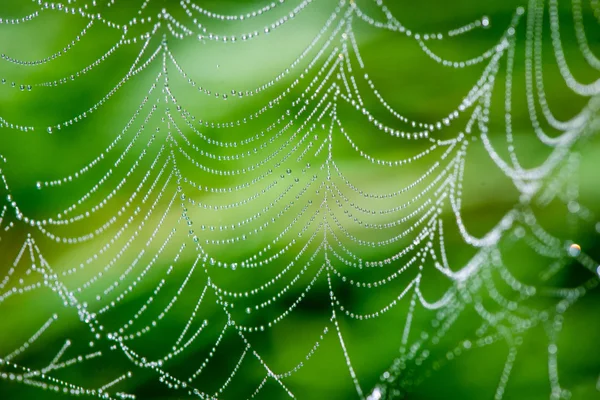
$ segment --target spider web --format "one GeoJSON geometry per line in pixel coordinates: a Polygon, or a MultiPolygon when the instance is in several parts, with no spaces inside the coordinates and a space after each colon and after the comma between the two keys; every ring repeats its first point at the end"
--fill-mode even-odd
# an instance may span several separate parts
{"type": "Polygon", "coordinates": [[[599,2],[575,0],[569,6],[578,50],[591,70],[589,84],[579,81],[570,68],[558,0],[534,0],[513,7],[506,19],[497,22],[488,17],[438,31],[412,30],[392,5],[380,1],[277,1],[231,15],[187,0],[178,2],[70,1],[61,3],[37,1],[30,3],[30,12],[0,19],[3,37],[23,41],[19,46],[3,41],[14,53],[1,54],[2,89],[15,94],[2,97],[1,130],[31,154],[15,153],[10,143],[2,143],[0,227],[2,261],[0,287],[1,333],[0,390],[16,396],[43,391],[65,395],[120,399],[177,396],[183,398],[328,397],[301,392],[310,369],[331,374],[331,380],[349,377],[359,399],[401,398],[450,361],[500,342],[507,348],[494,396],[502,399],[526,334],[540,327],[545,332],[550,398],[569,398],[571,393],[559,383],[557,342],[566,310],[598,285],[598,264],[577,237],[581,223],[600,231],[592,211],[579,201],[582,151],[598,130],[599,61],[586,34],[598,22],[599,2]],[[422,94],[406,92],[421,112],[401,113],[385,83],[395,79],[402,66],[386,62],[384,49],[378,63],[361,53],[379,33],[389,39],[386,49],[392,52],[413,46],[425,61],[473,82],[445,115],[428,115],[422,94]],[[491,222],[484,232],[473,233],[464,204],[479,196],[508,204],[500,213],[482,211],[491,222]],[[71,42],[52,52],[42,36],[30,50],[31,26],[37,23],[76,30],[71,42]],[[562,121],[545,84],[582,98],[573,117],[562,121]],[[480,35],[489,48],[456,61],[445,44],[480,35]],[[101,82],[103,94],[74,115],[62,115],[59,108],[78,103],[90,80],[101,82]],[[501,182],[490,191],[470,188],[469,173],[474,168],[490,170],[488,181],[501,182]],[[372,346],[372,340],[386,341],[396,352],[357,361],[357,354],[372,346]],[[43,170],[22,175],[34,154],[44,154],[59,172],[43,170]],[[549,213],[566,215],[559,228],[542,224],[549,213]],[[39,113],[29,126],[18,109],[26,105],[39,113]],[[577,271],[577,283],[565,285],[559,276],[577,271]],[[556,67],[551,79],[543,79],[549,56],[556,67]],[[452,255],[456,248],[470,249],[468,260],[452,255]],[[542,261],[523,264],[523,252],[542,261]],[[55,103],[55,113],[41,111],[55,103]]]}

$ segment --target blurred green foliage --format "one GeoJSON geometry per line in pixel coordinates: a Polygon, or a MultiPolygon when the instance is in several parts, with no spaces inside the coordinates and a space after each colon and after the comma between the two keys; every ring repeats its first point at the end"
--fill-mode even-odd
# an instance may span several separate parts
{"type": "MultiPolygon", "coordinates": [[[[118,41],[121,33],[98,22],[70,50],[53,61],[36,66],[22,66],[0,59],[0,77],[8,81],[0,86],[0,116],[10,123],[36,127],[30,132],[0,127],[0,152],[7,160],[1,169],[22,212],[35,220],[52,217],[88,192],[127,146],[126,138],[95,168],[70,184],[38,190],[35,183],[68,177],[98,156],[124,128],[161,70],[161,56],[129,81],[88,117],[49,136],[45,127],[68,121],[92,107],[125,77],[143,42],[121,47],[90,72],[67,84],[20,91],[18,85],[52,81],[75,73],[95,61],[118,41]]],[[[156,49],[166,32],[168,46],[190,79],[218,93],[250,89],[272,79],[291,64],[315,36],[336,5],[335,1],[316,1],[289,23],[253,41],[230,43],[172,38],[164,25],[147,48],[156,49]]],[[[457,70],[439,65],[424,54],[415,41],[399,34],[375,28],[355,18],[353,27],[369,77],[389,104],[408,118],[435,122],[454,110],[482,73],[485,64],[457,70]]],[[[446,59],[468,60],[496,44],[521,1],[428,0],[419,2],[388,2],[393,14],[415,32],[444,32],[488,15],[491,27],[431,44],[431,49],[446,59]]],[[[271,369],[282,373],[302,361],[331,317],[327,281],[323,274],[303,302],[282,323],[267,331],[248,334],[249,339],[271,369]]],[[[600,368],[597,348],[599,291],[595,289],[568,311],[558,342],[560,383],[571,391],[573,399],[600,398],[596,385],[600,368]]],[[[519,201],[519,191],[493,163],[479,141],[474,141],[467,156],[462,217],[473,236],[483,236],[519,201]]],[[[453,360],[409,392],[409,399],[492,398],[508,352],[501,342],[453,360]]],[[[397,356],[408,307],[406,301],[379,318],[363,321],[340,318],[340,325],[362,388],[369,391],[397,356]]],[[[89,20],[57,11],[49,11],[32,21],[18,25],[0,24],[0,52],[23,61],[41,59],[61,49],[85,28],[89,20]]],[[[335,331],[332,327],[315,354],[298,373],[283,380],[299,399],[348,399],[356,396],[335,331]]],[[[224,100],[200,94],[167,60],[170,89],[183,107],[204,121],[232,121],[257,111],[292,83],[299,73],[297,69],[270,88],[250,97],[224,100]]],[[[94,194],[98,200],[109,194],[155,133],[155,144],[109,205],[83,224],[56,228],[57,234],[79,235],[99,226],[129,199],[163,142],[169,151],[163,112],[157,112],[115,174],[94,194]]],[[[65,309],[54,292],[39,290],[0,304],[0,356],[11,351],[58,309],[65,309]]],[[[357,187],[385,194],[416,180],[442,152],[400,169],[387,169],[365,162],[339,135],[334,138],[333,157],[357,187]]],[[[541,325],[526,333],[505,395],[507,399],[545,399],[550,395],[546,335],[541,325]]],[[[78,265],[103,244],[104,240],[76,246],[56,243],[21,221],[0,241],[0,277],[7,272],[29,231],[51,265],[59,272],[78,265]]],[[[512,114],[517,152],[526,168],[537,165],[550,154],[532,132],[525,99],[524,22],[519,25],[512,114]]],[[[336,111],[348,133],[364,152],[385,160],[405,158],[423,149],[418,141],[401,141],[384,134],[342,101],[336,111]]],[[[177,204],[164,226],[177,226],[174,243],[110,321],[117,327],[140,307],[170,264],[181,242],[190,241],[177,204]]],[[[577,241],[594,259],[600,259],[600,240],[592,222],[574,221],[563,207],[553,205],[539,212],[545,228],[563,239],[577,241]]],[[[46,366],[66,337],[95,340],[74,312],[64,312],[40,345],[36,344],[18,360],[24,365],[46,366]]],[[[101,348],[108,353],[98,361],[56,372],[59,379],[97,388],[131,368],[121,352],[101,348]]],[[[581,155],[579,187],[580,203],[600,216],[599,138],[595,134],[574,146],[581,155]]],[[[547,98],[558,118],[566,119],[578,112],[589,100],[570,94],[557,70],[549,41],[545,40],[543,58],[547,98]]],[[[193,293],[181,298],[170,319],[157,328],[157,334],[137,345],[140,353],[171,349],[159,340],[176,335],[194,306],[206,278],[194,275],[189,284],[193,293]]],[[[225,337],[199,382],[208,393],[223,384],[244,348],[233,334],[225,337]]],[[[187,376],[196,370],[213,345],[225,321],[217,304],[201,311],[211,322],[188,356],[176,361],[171,370],[187,376]]],[[[208,245],[208,252],[231,262],[255,253],[286,227],[301,207],[299,203],[261,234],[227,249],[208,245]]],[[[348,308],[367,312],[385,306],[410,282],[402,277],[390,287],[375,292],[339,287],[338,297],[348,308]]],[[[215,268],[213,280],[234,290],[246,290],[271,279],[289,260],[288,255],[268,268],[232,271],[215,268]]],[[[573,73],[585,83],[598,77],[580,55],[573,31],[570,1],[560,2],[562,42],[573,73]]],[[[300,86],[280,104],[249,123],[232,129],[202,128],[203,133],[218,140],[238,140],[261,130],[289,107],[300,86]]],[[[550,262],[523,245],[503,247],[504,262],[526,281],[533,281],[550,262]]],[[[185,393],[166,389],[153,371],[137,371],[122,391],[138,393],[138,399],[185,399],[185,393]]],[[[223,398],[247,398],[264,377],[264,368],[254,359],[245,362],[223,398]]],[[[461,239],[451,212],[445,211],[445,240],[452,266],[463,267],[476,252],[461,239]]],[[[256,323],[276,317],[293,303],[317,271],[317,262],[280,303],[248,318],[241,309],[231,311],[236,317],[256,323]]],[[[490,136],[499,149],[505,141],[503,80],[505,71],[503,62],[490,113],[490,136]]],[[[247,182],[258,174],[238,177],[207,174],[180,160],[181,173],[206,186],[227,187],[247,182]]],[[[0,379],[0,399],[66,398],[25,385],[0,379]]],[[[112,8],[100,3],[97,8],[107,19],[123,23],[136,15],[142,0],[117,0],[112,8]]],[[[189,208],[195,226],[225,224],[248,217],[243,210],[224,214],[189,208]]],[[[263,5],[264,1],[212,1],[201,1],[203,8],[225,13],[242,13],[263,5]]],[[[271,18],[267,15],[243,23],[202,21],[217,32],[244,32],[259,29],[271,18]]],[[[480,317],[466,312],[446,337],[449,347],[472,334],[480,317]]],[[[314,173],[323,179],[322,156],[287,165],[305,184],[314,173]]],[[[577,286],[592,275],[574,262],[550,283],[557,286],[577,286]]],[[[6,20],[31,13],[38,7],[33,2],[6,0],[0,5],[0,16],[6,20]]],[[[250,190],[224,195],[197,191],[190,194],[196,201],[211,204],[233,203],[249,196],[250,190]]],[[[266,158],[263,150],[246,158],[229,162],[201,159],[210,168],[240,169],[266,158]]],[[[143,15],[157,15],[163,7],[180,21],[186,18],[177,1],[150,1],[143,15]]],[[[598,22],[586,2],[584,14],[591,49],[600,55],[598,22]]],[[[426,275],[422,289],[427,298],[437,298],[449,287],[444,278],[426,275]]],[[[188,246],[172,275],[180,282],[197,256],[188,246]]],[[[133,261],[136,252],[130,252],[102,279],[110,283],[133,261]]],[[[381,122],[397,125],[371,95],[364,100],[381,122]]],[[[412,326],[415,332],[427,329],[432,314],[417,308],[412,326]]],[[[286,398],[285,392],[270,379],[258,398],[286,398]]],[[[379,240],[384,234],[368,232],[353,223],[348,229],[365,240],[379,240]]],[[[278,190],[258,199],[253,213],[267,206],[282,192],[278,190]]],[[[79,286],[98,271],[86,271],[68,279],[68,285],[79,286]]],[[[463,117],[439,135],[451,137],[464,128],[467,118],[463,117]]],[[[141,262],[147,264],[166,236],[161,232],[141,262]]],[[[379,271],[347,271],[354,278],[373,272],[373,281],[383,276],[379,271]]],[[[165,286],[166,298],[158,301],[163,307],[178,288],[165,286]]],[[[222,232],[204,232],[202,238],[226,238],[222,232]]],[[[356,2],[381,18],[368,0],[356,2]]],[[[293,6],[286,3],[274,14],[285,15],[293,6]]],[[[214,154],[227,154],[229,149],[207,146],[214,154]]],[[[131,26],[131,34],[143,32],[149,25],[131,26]]],[[[155,93],[164,99],[162,76],[155,93]]],[[[171,196],[165,195],[157,209],[164,209],[171,196]]],[[[73,347],[72,354],[82,354],[90,349],[73,347]]],[[[204,303],[215,303],[217,297],[209,293],[204,303]]],[[[441,345],[432,358],[445,356],[441,345]]],[[[362,254],[378,257],[378,248],[362,254]]],[[[307,214],[296,223],[299,227],[307,221],[307,214]]],[[[283,146],[284,139],[276,140],[274,147],[283,146]]],[[[82,293],[81,301],[95,301],[82,293]]],[[[316,203],[323,195],[311,193],[316,203]]],[[[121,221],[108,231],[115,234],[121,221]]],[[[557,301],[546,299],[548,308],[557,301]]],[[[140,128],[137,120],[130,131],[140,128]]],[[[176,188],[175,177],[168,188],[176,188]]]]}

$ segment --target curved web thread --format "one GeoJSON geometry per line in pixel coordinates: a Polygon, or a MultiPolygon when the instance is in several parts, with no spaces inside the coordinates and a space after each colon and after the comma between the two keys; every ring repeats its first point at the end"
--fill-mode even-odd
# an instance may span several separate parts
{"type": "MultiPolygon", "coordinates": [[[[27,94],[77,84],[131,47],[121,75],[77,115],[39,127],[10,123],[10,115],[0,115],[4,130],[20,134],[67,135],[80,124],[100,124],[100,114],[125,90],[148,75],[148,89],[108,146],[103,145],[88,163],[58,178],[38,179],[32,186],[44,196],[72,190],[72,199],[40,218],[24,210],[29,206],[13,191],[9,173],[2,175],[6,195],[0,219],[5,255],[0,300],[4,315],[35,300],[40,291],[57,299],[42,308],[40,324],[29,321],[12,349],[2,355],[2,380],[42,390],[105,398],[145,398],[142,387],[155,383],[179,395],[204,398],[224,398],[243,369],[262,372],[243,392],[246,398],[259,397],[268,385],[276,386],[278,395],[296,397],[288,381],[304,369],[326,344],[338,346],[358,398],[400,397],[446,363],[471,350],[503,341],[509,349],[494,397],[502,398],[525,334],[539,325],[547,332],[549,381],[553,398],[569,397],[569,391],[560,384],[557,363],[557,340],[564,312],[597,284],[597,263],[576,244],[554,236],[539,223],[535,212],[558,201],[580,220],[594,222],[593,214],[579,203],[575,180],[581,159],[575,148],[596,131],[598,80],[585,85],[574,77],[562,46],[557,1],[532,1],[516,10],[490,48],[462,61],[444,59],[437,45],[490,27],[488,16],[445,32],[413,32],[382,2],[279,2],[238,14],[218,14],[188,0],[156,11],[151,0],[141,3],[136,17],[123,22],[109,11],[120,8],[119,1],[102,2],[33,3],[40,8],[23,17],[3,19],[1,23],[21,27],[45,17],[75,20],[84,27],[64,48],[40,59],[21,60],[5,53],[1,60],[20,70],[54,64],[82,46],[96,24],[116,33],[116,41],[96,59],[55,80],[13,82],[2,77],[2,84],[27,94]],[[427,122],[400,113],[369,71],[377,69],[361,56],[361,32],[368,29],[401,36],[419,48],[428,61],[456,71],[478,67],[475,81],[452,111],[427,122]],[[197,75],[178,44],[232,46],[290,32],[307,11],[321,5],[327,16],[293,61],[260,83],[240,83],[224,88],[197,75]],[[478,238],[463,221],[463,189],[470,151],[477,144],[519,193],[518,199],[493,228],[478,238]],[[364,383],[346,331],[351,323],[379,320],[403,307],[402,322],[393,339],[401,351],[373,390],[364,383]],[[317,298],[324,318],[301,356],[276,369],[264,354],[264,336],[290,321],[306,301],[317,298]],[[518,280],[502,252],[521,243],[551,262],[538,276],[543,283],[576,261],[591,272],[584,283],[574,287],[537,286],[518,280]],[[513,129],[513,78],[518,51],[524,52],[526,101],[533,135],[550,150],[536,167],[523,167],[513,129]],[[544,29],[550,30],[552,52],[567,88],[588,100],[580,113],[567,122],[556,118],[546,98],[542,66],[544,29]],[[453,229],[464,245],[476,250],[464,265],[451,265],[445,241],[453,229]],[[62,379],[64,369],[93,369],[100,365],[116,365],[113,379],[62,379]],[[466,312],[475,312],[481,323],[450,345],[444,341],[466,312]],[[504,142],[495,139],[497,129],[492,126],[492,99],[504,88],[504,142]],[[33,360],[26,355],[44,341],[54,346],[49,360],[33,360]],[[383,187],[357,178],[354,162],[364,167],[364,174],[389,177],[383,187]],[[249,98],[254,101],[231,119],[219,110],[249,98]],[[383,300],[360,306],[349,299],[348,292],[383,300]],[[557,301],[539,310],[532,300],[540,296],[557,301]],[[61,259],[53,254],[55,245],[76,256],[61,259]],[[406,152],[381,152],[378,146],[405,147],[406,152]],[[428,324],[413,327],[415,318],[431,318],[428,324]],[[427,285],[445,288],[432,298],[427,285]],[[439,347],[448,349],[436,360],[439,347]]],[[[572,3],[578,47],[592,68],[598,64],[586,37],[580,2],[572,3]]],[[[3,156],[3,170],[13,162],[3,156]]]]}

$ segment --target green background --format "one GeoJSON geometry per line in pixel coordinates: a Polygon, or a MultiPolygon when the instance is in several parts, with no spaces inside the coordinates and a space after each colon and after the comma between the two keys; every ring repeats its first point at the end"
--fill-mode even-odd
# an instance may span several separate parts
{"type": "MultiPolygon", "coordinates": [[[[48,135],[45,127],[68,121],[94,105],[124,77],[139,51],[142,42],[122,47],[92,71],[65,85],[19,90],[19,86],[65,78],[97,60],[118,40],[121,32],[96,23],[73,49],[53,61],[37,66],[15,65],[0,59],[0,107],[0,116],[10,123],[36,127],[32,132],[0,127],[0,153],[7,159],[1,169],[22,212],[35,220],[52,217],[88,192],[122,152],[141,122],[135,122],[129,133],[99,165],[72,183],[38,190],[35,182],[62,178],[82,168],[108,146],[133,115],[161,68],[161,57],[128,82],[88,118],[48,135]]],[[[132,369],[134,377],[118,386],[119,390],[137,394],[139,398],[184,399],[187,392],[168,390],[151,371],[133,369],[123,355],[102,340],[96,341],[71,309],[63,307],[59,298],[46,288],[0,303],[0,356],[19,346],[58,309],[60,321],[14,362],[36,368],[46,365],[68,337],[75,343],[63,359],[90,352],[88,341],[107,353],[103,358],[55,372],[57,378],[94,389],[132,369]]],[[[165,31],[170,49],[193,81],[218,93],[249,89],[270,81],[295,60],[319,30],[335,6],[333,1],[316,1],[287,24],[254,40],[227,44],[170,37],[164,25],[148,47],[155,50],[165,31]]],[[[353,28],[369,75],[386,101],[402,114],[420,121],[437,121],[456,108],[483,71],[485,64],[457,70],[437,64],[423,53],[415,41],[401,34],[377,29],[355,18],[353,28]]],[[[453,1],[389,2],[392,13],[414,32],[444,32],[488,15],[491,27],[430,44],[443,58],[462,60],[476,56],[496,44],[521,1],[482,1],[453,1]]],[[[600,398],[597,386],[600,372],[598,290],[594,289],[565,313],[564,327],[558,338],[560,383],[577,399],[600,398]]],[[[247,336],[272,370],[282,373],[302,361],[331,316],[327,282],[322,274],[304,301],[277,327],[247,336]]],[[[492,398],[506,358],[507,345],[501,341],[485,348],[474,350],[447,364],[416,386],[406,388],[409,399],[492,398]]],[[[363,390],[369,392],[397,356],[409,304],[406,300],[383,316],[363,322],[338,315],[348,350],[363,390]]],[[[463,192],[463,218],[472,235],[483,236],[520,200],[513,183],[494,165],[478,139],[469,146],[463,192]]],[[[172,274],[175,285],[167,285],[156,303],[163,308],[175,293],[196,257],[178,199],[162,230],[142,260],[146,266],[171,227],[178,228],[174,238],[143,283],[105,321],[118,327],[137,311],[168,268],[181,243],[188,243],[172,274]]],[[[23,60],[41,59],[65,47],[89,21],[57,11],[48,11],[30,23],[0,25],[0,53],[23,60]]],[[[357,397],[334,329],[331,325],[316,354],[284,383],[299,399],[347,399],[357,397]]],[[[55,228],[56,234],[79,235],[99,226],[125,203],[151,164],[169,129],[161,119],[167,106],[175,114],[175,106],[162,103],[112,179],[99,188],[89,205],[108,195],[134,162],[153,133],[157,136],[143,161],[106,207],[84,223],[55,228]]],[[[168,63],[169,86],[181,105],[202,120],[234,121],[264,106],[298,77],[297,69],[272,87],[252,96],[222,100],[198,92],[168,63]]],[[[550,395],[547,359],[547,337],[541,325],[526,332],[504,397],[508,399],[545,399],[550,395]]],[[[334,137],[334,158],[356,186],[378,193],[390,192],[413,181],[431,165],[432,157],[397,169],[371,165],[351,150],[337,130],[334,137]]],[[[12,220],[16,226],[0,235],[0,275],[6,274],[29,231],[51,265],[59,272],[77,266],[106,241],[100,239],[84,245],[56,244],[9,213],[2,226],[12,220]]],[[[230,224],[268,206],[296,176],[303,186],[313,174],[323,179],[322,156],[295,162],[295,156],[283,165],[266,164],[283,175],[282,185],[244,210],[214,213],[188,206],[194,229],[201,240],[227,237],[227,233],[201,231],[200,225],[230,224]]],[[[525,17],[518,26],[512,113],[517,151],[524,166],[534,167],[551,154],[531,130],[525,95],[524,29],[525,17]]],[[[539,274],[553,262],[522,244],[500,242],[505,264],[519,277],[535,286],[576,287],[591,278],[593,274],[573,260],[549,282],[540,282],[539,274]]],[[[409,157],[424,149],[422,142],[393,139],[369,123],[362,114],[340,101],[336,112],[350,136],[366,152],[385,161],[409,157]]],[[[558,200],[538,212],[540,223],[561,240],[578,242],[591,258],[600,259],[599,237],[593,217],[586,221],[570,214],[558,200]]],[[[600,211],[599,167],[600,141],[593,133],[573,146],[582,156],[577,178],[580,203],[597,215],[600,211]]],[[[152,354],[170,350],[161,340],[178,334],[207,279],[200,270],[191,280],[187,291],[153,337],[140,341],[137,351],[152,354]]],[[[555,65],[546,19],[543,63],[548,102],[560,120],[578,113],[588,100],[569,93],[555,65]]],[[[201,316],[211,323],[187,355],[169,365],[169,371],[186,376],[196,370],[211,348],[225,321],[214,294],[207,294],[201,316]]],[[[355,289],[336,283],[337,297],[351,309],[372,313],[394,299],[411,280],[403,278],[381,289],[355,289]]],[[[230,332],[195,385],[211,393],[223,384],[244,349],[238,338],[230,332]]],[[[215,281],[232,290],[246,290],[269,280],[290,260],[287,255],[265,269],[231,271],[209,267],[215,281]]],[[[229,246],[206,246],[207,251],[230,263],[255,253],[292,221],[286,214],[268,226],[264,234],[229,246]]],[[[573,74],[582,82],[591,82],[599,76],[581,57],[574,34],[569,2],[560,2],[562,42],[573,74]]],[[[285,111],[303,84],[257,120],[233,129],[203,128],[203,133],[219,140],[239,140],[265,127],[285,111]]],[[[277,305],[246,316],[242,302],[231,312],[243,323],[260,324],[282,313],[300,294],[318,269],[318,260],[277,305]]],[[[266,374],[255,358],[247,357],[222,398],[247,398],[266,374]]],[[[451,263],[458,270],[476,253],[459,235],[449,206],[444,207],[445,239],[451,263]]],[[[501,65],[491,107],[489,135],[498,148],[505,146],[504,93],[505,61],[501,65]]],[[[471,311],[464,312],[440,345],[432,349],[431,359],[445,359],[445,352],[466,338],[471,338],[481,319],[471,311]]],[[[258,30],[275,17],[286,15],[296,2],[289,1],[271,13],[246,22],[217,22],[198,17],[212,31],[237,33],[258,30]]],[[[234,186],[257,176],[225,177],[200,172],[179,156],[181,173],[207,186],[234,186]]],[[[68,397],[0,379],[0,399],[68,397]]],[[[142,1],[117,0],[113,7],[97,6],[105,18],[122,23],[135,16],[142,1]]],[[[223,13],[244,13],[267,3],[239,1],[202,1],[201,7],[223,13]]],[[[229,163],[197,157],[210,168],[240,168],[261,161],[267,153],[284,145],[281,138],[269,149],[229,163]]],[[[187,196],[208,204],[232,203],[248,196],[248,191],[223,195],[196,191],[182,183],[187,196]]],[[[600,29],[588,2],[584,2],[584,14],[590,47],[600,55],[600,29]]],[[[0,4],[0,16],[5,19],[26,15],[37,8],[34,3],[11,0],[0,4]]],[[[450,285],[441,276],[425,274],[422,290],[429,299],[438,298],[450,285]]],[[[156,16],[163,7],[177,19],[188,21],[176,1],[151,1],[142,15],[156,16]]],[[[433,314],[417,306],[411,334],[429,330],[433,314]]],[[[364,95],[367,107],[383,122],[401,127],[371,96],[364,95]]],[[[387,235],[343,220],[350,231],[365,240],[379,240],[387,235]]],[[[131,263],[137,251],[129,251],[105,278],[109,283],[131,263]]],[[[286,398],[285,392],[270,379],[257,398],[286,398]]],[[[291,215],[297,213],[309,197],[317,207],[324,195],[313,190],[290,208],[291,215]]],[[[366,269],[344,272],[359,279],[375,280],[387,275],[366,269]]],[[[86,270],[66,280],[67,287],[78,287],[97,270],[86,270]]],[[[186,129],[197,145],[215,154],[230,154],[230,149],[207,145],[186,129]]],[[[453,137],[466,123],[465,115],[438,135],[453,137]]],[[[351,248],[366,257],[386,257],[390,250],[351,248]]],[[[539,296],[537,308],[552,308],[558,300],[539,296]]],[[[171,190],[160,200],[153,222],[167,205],[171,190]]],[[[370,15],[383,17],[367,0],[360,3],[370,15]]],[[[17,267],[15,275],[29,281],[24,267],[17,267]]],[[[416,377],[422,377],[427,368],[412,367],[416,377]]],[[[307,221],[306,215],[293,223],[294,230],[307,221]]],[[[130,33],[142,32],[147,26],[134,25],[130,33]]],[[[288,199],[275,205],[273,213],[281,211],[288,199]]],[[[372,207],[393,207],[396,199],[372,207]]],[[[94,302],[92,294],[81,296],[81,301],[94,302]]],[[[103,256],[108,260],[117,253],[113,250],[103,256]]],[[[162,79],[154,93],[161,94],[162,79]]],[[[173,177],[169,190],[178,187],[173,177]]],[[[355,62],[357,80],[362,73],[355,62]]],[[[361,93],[370,93],[362,82],[361,93]]],[[[150,227],[140,237],[148,238],[150,227]]]]}

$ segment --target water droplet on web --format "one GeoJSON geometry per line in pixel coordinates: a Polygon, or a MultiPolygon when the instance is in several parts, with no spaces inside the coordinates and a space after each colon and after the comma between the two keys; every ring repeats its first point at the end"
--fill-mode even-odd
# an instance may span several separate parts
{"type": "Polygon", "coordinates": [[[372,392],[367,398],[367,400],[380,400],[382,397],[381,389],[379,387],[375,387],[372,392]]]}
{"type": "Polygon", "coordinates": [[[481,20],[481,25],[485,28],[489,27],[490,23],[489,17],[485,16],[483,16],[481,20]]]}
{"type": "Polygon", "coordinates": [[[246,313],[249,314],[252,312],[252,309],[249,307],[246,308],[246,313]]]}
{"type": "Polygon", "coordinates": [[[41,189],[42,185],[42,183],[38,181],[37,183],[36,181],[36,185],[37,189],[41,189]]]}
{"type": "Polygon", "coordinates": [[[569,212],[574,213],[575,213],[579,212],[580,208],[580,206],[578,202],[574,201],[569,201],[568,206],[568,208],[569,212]]]}
{"type": "Polygon", "coordinates": [[[570,256],[575,257],[579,256],[581,252],[581,246],[575,243],[574,243],[569,246],[568,252],[570,256]]]}

